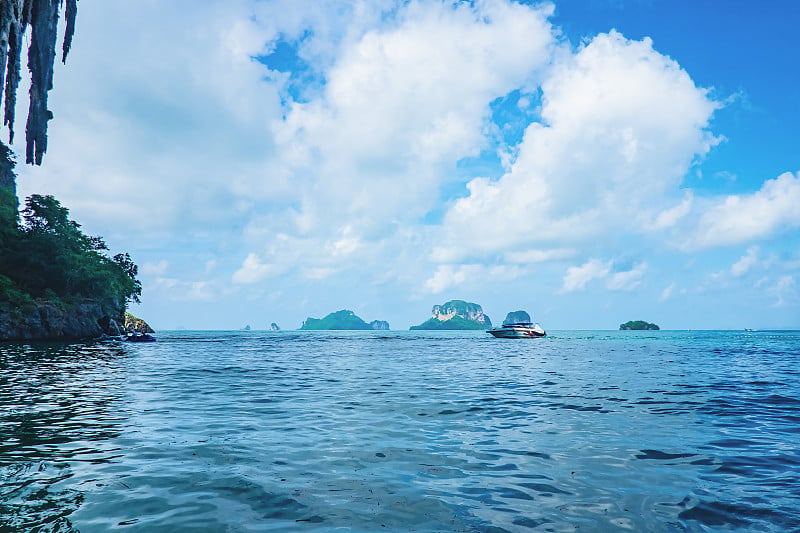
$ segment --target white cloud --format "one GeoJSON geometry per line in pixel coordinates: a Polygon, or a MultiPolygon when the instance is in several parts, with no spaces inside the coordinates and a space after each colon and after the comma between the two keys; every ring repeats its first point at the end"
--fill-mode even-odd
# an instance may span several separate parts
{"type": "Polygon", "coordinates": [[[655,231],[668,228],[675,226],[678,222],[689,214],[693,205],[693,194],[689,190],[678,205],[657,213],[653,221],[649,223],[645,222],[647,229],[651,231],[655,231]]]}
{"type": "Polygon", "coordinates": [[[463,286],[469,283],[473,284],[494,281],[511,281],[525,274],[525,270],[517,266],[498,265],[490,266],[474,264],[466,265],[439,265],[436,271],[424,284],[426,291],[432,294],[439,294],[447,290],[463,286]]]}
{"type": "Polygon", "coordinates": [[[582,265],[578,266],[569,267],[564,277],[561,292],[572,292],[584,289],[587,283],[595,279],[601,279],[606,277],[610,273],[613,261],[603,262],[597,259],[591,259],[582,265]]]}
{"type": "Polygon", "coordinates": [[[648,266],[646,262],[642,262],[635,265],[629,270],[623,270],[614,271],[614,261],[603,261],[596,259],[591,259],[582,265],[569,267],[563,278],[562,286],[560,292],[565,293],[583,290],[590,281],[605,279],[607,289],[614,291],[630,291],[641,285],[641,279],[647,270],[648,266]]]}
{"type": "Polygon", "coordinates": [[[779,278],[774,285],[767,289],[768,294],[769,294],[775,298],[775,302],[773,303],[773,307],[782,307],[786,305],[790,302],[796,303],[797,297],[796,283],[793,276],[785,275],[779,278]]]}
{"type": "Polygon", "coordinates": [[[739,277],[745,274],[754,266],[759,262],[759,253],[760,249],[759,246],[752,246],[748,248],[747,253],[731,266],[731,274],[736,277],[739,277]]]}
{"type": "Polygon", "coordinates": [[[647,263],[643,262],[638,264],[628,271],[614,272],[607,281],[606,285],[609,290],[618,291],[629,291],[634,289],[641,284],[641,279],[645,273],[648,267],[647,263]]]}
{"type": "MultiPolygon", "coordinates": [[[[43,168],[20,167],[22,195],[44,190],[57,195],[88,228],[102,226],[104,234],[125,235],[129,243],[161,241],[176,228],[226,232],[242,213],[229,184],[262,176],[272,151],[268,124],[281,116],[280,83],[264,80],[266,69],[251,57],[263,52],[273,34],[253,20],[250,2],[239,0],[200,3],[180,0],[163,5],[156,2],[125,3],[114,1],[81,3],[76,35],[66,68],[58,65],[50,105],[58,119],[51,122],[49,148],[43,168]]],[[[276,182],[269,190],[281,190],[276,182]]]]}
{"type": "Polygon", "coordinates": [[[375,27],[342,47],[340,55],[325,74],[327,82],[319,98],[307,103],[293,103],[285,120],[275,124],[275,134],[283,164],[300,193],[300,213],[311,230],[321,234],[349,225],[354,236],[369,238],[384,234],[397,222],[417,221],[435,202],[438,186],[459,159],[476,154],[486,144],[485,127],[490,102],[522,85],[549,57],[549,47],[554,39],[546,19],[547,11],[500,1],[478,3],[474,6],[434,1],[412,2],[400,9],[396,24],[375,27]]]}
{"type": "Polygon", "coordinates": [[[265,263],[264,264],[256,254],[252,253],[247,256],[242,265],[233,275],[232,282],[239,284],[251,284],[260,282],[274,272],[274,265],[265,263]]]}
{"type": "Polygon", "coordinates": [[[153,263],[147,262],[140,266],[139,271],[142,275],[149,276],[154,276],[163,277],[169,266],[169,264],[165,259],[157,263],[153,263]]]}
{"type": "Polygon", "coordinates": [[[700,218],[695,236],[685,244],[688,248],[697,249],[715,246],[737,244],[768,236],[781,229],[800,227],[800,173],[794,175],[787,172],[774,179],[767,180],[759,190],[751,194],[735,195],[728,196],[724,200],[713,203],[700,218]]]}
{"type": "MultiPolygon", "coordinates": [[[[491,102],[530,82],[549,60],[555,38],[547,18],[552,7],[537,8],[499,0],[471,4],[422,0],[401,5],[386,21],[359,28],[340,42],[335,56],[319,71],[326,81],[314,98],[304,102],[290,102],[285,119],[271,123],[276,147],[275,172],[291,185],[295,198],[267,215],[253,212],[247,225],[246,245],[265,262],[287,266],[302,265],[312,277],[342,271],[350,267],[369,270],[372,265],[396,260],[398,246],[412,246],[414,264],[431,249],[419,247],[420,235],[427,232],[418,222],[439,200],[439,188],[450,176],[459,159],[476,155],[487,146],[491,102]],[[275,246],[273,236],[280,233],[287,236],[283,246],[275,246]]],[[[436,261],[448,264],[447,257],[436,261]]]]}
{"type": "Polygon", "coordinates": [[[556,249],[549,249],[543,250],[539,249],[535,249],[520,251],[509,251],[504,255],[509,262],[526,264],[543,262],[570,258],[576,255],[577,251],[573,249],[561,248],[556,249]]]}
{"type": "Polygon", "coordinates": [[[706,90],[697,88],[687,74],[672,60],[654,51],[650,40],[630,41],[614,31],[598,36],[574,55],[559,54],[549,77],[543,83],[542,123],[530,124],[518,149],[519,153],[509,172],[496,181],[478,177],[468,184],[469,195],[455,202],[445,217],[445,245],[452,257],[481,252],[486,253],[541,241],[581,241],[606,231],[637,231],[630,224],[652,211],[657,229],[674,224],[691,207],[691,196],[687,196],[679,206],[670,209],[668,204],[693,161],[704,156],[717,141],[707,129],[709,119],[719,104],[709,98],[706,90]]]}
{"type": "Polygon", "coordinates": [[[174,278],[160,277],[153,280],[153,285],[147,290],[154,290],[160,293],[168,299],[172,301],[189,302],[212,302],[217,300],[221,293],[217,283],[212,281],[187,281],[174,278]]]}

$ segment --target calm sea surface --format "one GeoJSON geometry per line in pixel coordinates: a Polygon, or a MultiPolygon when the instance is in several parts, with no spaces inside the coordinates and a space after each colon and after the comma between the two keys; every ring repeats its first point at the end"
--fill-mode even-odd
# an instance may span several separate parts
{"type": "Polygon", "coordinates": [[[557,531],[800,531],[800,332],[556,332],[538,340],[500,340],[483,333],[359,332],[166,332],[151,344],[0,344],[0,532],[91,532],[432,531],[488,532],[557,531]]]}

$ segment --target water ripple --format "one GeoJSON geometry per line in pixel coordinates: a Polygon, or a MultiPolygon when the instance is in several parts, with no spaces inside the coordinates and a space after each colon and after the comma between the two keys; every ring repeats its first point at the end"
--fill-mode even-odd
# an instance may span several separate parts
{"type": "Polygon", "coordinates": [[[778,532],[800,529],[800,440],[799,336],[795,333],[677,332],[560,332],[535,342],[499,343],[483,333],[366,332],[178,332],[160,334],[158,343],[143,345],[107,344],[0,344],[0,529],[3,533],[97,531],[396,531],[687,531],[731,529],[778,532]]]}

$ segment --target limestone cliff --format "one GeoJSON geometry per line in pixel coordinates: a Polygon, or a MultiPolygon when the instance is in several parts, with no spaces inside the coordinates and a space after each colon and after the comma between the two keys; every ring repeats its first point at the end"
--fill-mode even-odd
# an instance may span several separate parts
{"type": "Polygon", "coordinates": [[[124,317],[124,322],[123,327],[125,332],[154,333],[156,332],[143,320],[135,316],[128,312],[125,312],[124,317]]]}
{"type": "Polygon", "coordinates": [[[480,305],[474,303],[461,300],[452,300],[440,305],[434,305],[432,309],[432,317],[422,324],[409,328],[413,330],[456,330],[485,329],[491,327],[491,321],[487,315],[485,315],[480,305]]]}
{"type": "Polygon", "coordinates": [[[480,305],[473,303],[460,300],[451,300],[442,305],[434,305],[432,311],[432,318],[444,322],[452,319],[457,316],[465,320],[478,322],[488,327],[492,325],[488,317],[484,313],[480,305]]]}

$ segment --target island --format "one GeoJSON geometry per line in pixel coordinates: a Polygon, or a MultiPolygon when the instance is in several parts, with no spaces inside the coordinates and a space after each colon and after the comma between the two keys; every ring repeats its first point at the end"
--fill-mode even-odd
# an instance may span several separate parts
{"type": "Polygon", "coordinates": [[[508,313],[504,321],[503,320],[503,325],[520,324],[528,324],[532,322],[530,315],[524,310],[519,310],[517,311],[513,311],[508,313]]]}
{"type": "Polygon", "coordinates": [[[629,321],[619,326],[619,330],[660,330],[659,326],[655,324],[640,320],[636,320],[632,321],[629,321]]]}
{"type": "Polygon", "coordinates": [[[434,305],[432,309],[432,317],[421,324],[410,328],[412,330],[481,330],[489,328],[492,326],[490,318],[484,313],[480,305],[474,303],[461,300],[452,300],[440,305],[434,305]]]}
{"type": "Polygon", "coordinates": [[[303,330],[389,330],[389,323],[385,321],[375,320],[368,323],[356,315],[353,311],[347,310],[341,310],[329,314],[321,319],[309,317],[303,323],[300,329],[303,330]]]}

